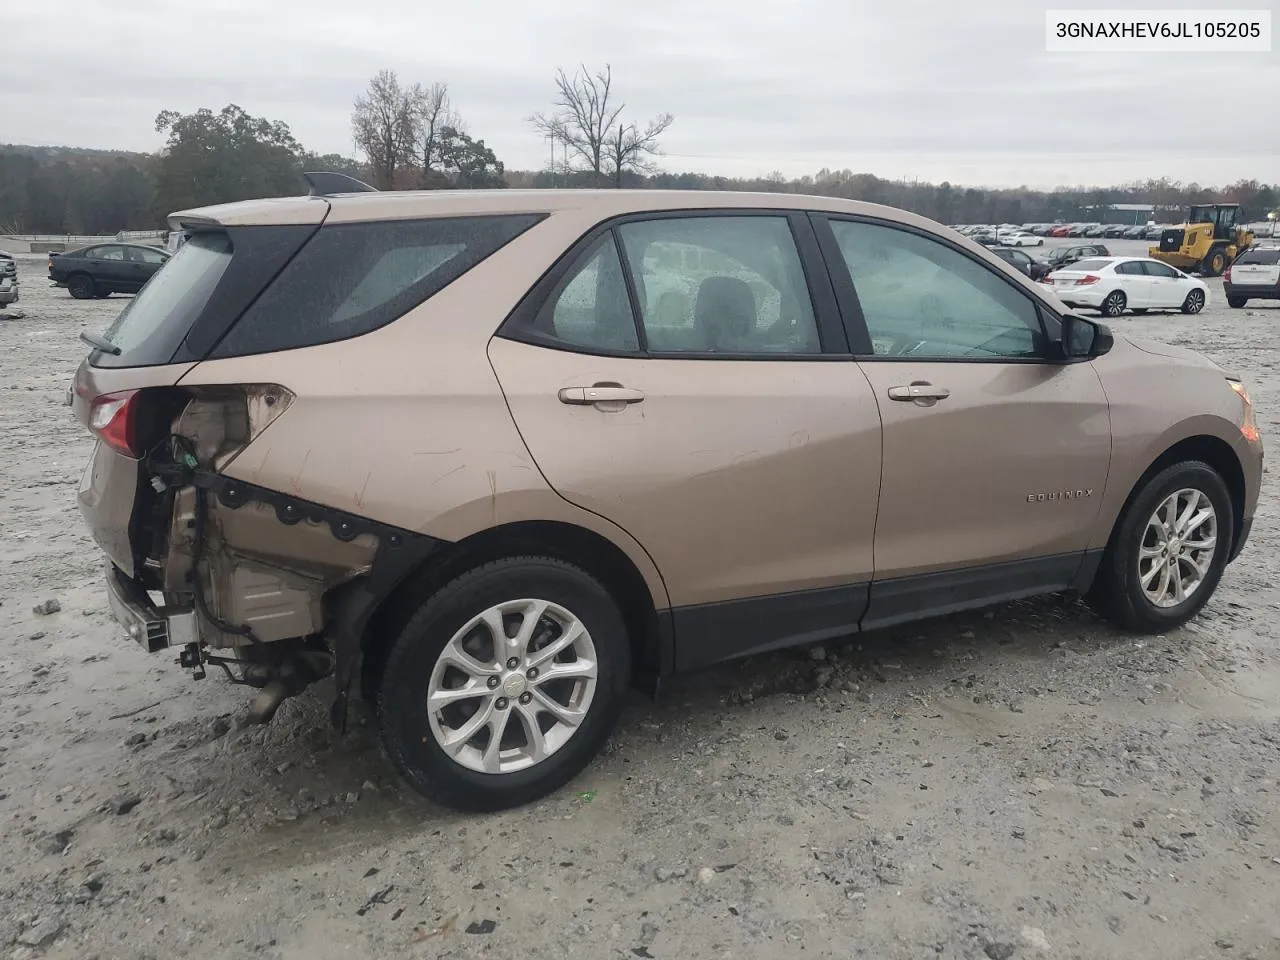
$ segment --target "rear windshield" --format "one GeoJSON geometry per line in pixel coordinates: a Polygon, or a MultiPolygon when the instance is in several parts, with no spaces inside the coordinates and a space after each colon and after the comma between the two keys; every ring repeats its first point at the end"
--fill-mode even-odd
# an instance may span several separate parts
{"type": "Polygon", "coordinates": [[[1109,265],[1110,261],[1102,260],[1082,260],[1068,265],[1065,269],[1071,271],[1084,271],[1084,272],[1101,270],[1105,268],[1109,265]]]}
{"type": "MultiPolygon", "coordinates": [[[[225,232],[196,235],[151,278],[105,332],[104,337],[121,350],[118,360],[136,356],[163,326],[170,325],[187,329],[201,313],[232,259],[232,242],[225,232]]],[[[162,362],[148,359],[147,363],[162,362]]]]}
{"type": "Polygon", "coordinates": [[[240,356],[333,342],[368,333],[392,321],[414,308],[543,218],[541,214],[526,214],[340,224],[322,227],[215,347],[212,357],[240,356]]]}
{"type": "Polygon", "coordinates": [[[1245,266],[1250,264],[1271,266],[1280,264],[1280,248],[1275,249],[1253,250],[1244,252],[1236,262],[1245,266]]]}

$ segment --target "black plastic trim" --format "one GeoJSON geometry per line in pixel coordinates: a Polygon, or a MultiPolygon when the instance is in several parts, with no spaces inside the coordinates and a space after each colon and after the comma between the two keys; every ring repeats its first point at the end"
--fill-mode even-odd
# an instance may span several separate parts
{"type": "Polygon", "coordinates": [[[222,338],[321,228],[322,223],[299,225],[242,226],[214,229],[230,236],[233,251],[230,264],[204,307],[182,339],[170,359],[172,363],[196,362],[205,359],[222,338]]]}
{"type": "Polygon", "coordinates": [[[873,582],[871,586],[867,611],[862,621],[862,629],[869,630],[1027,597],[1073,589],[1085,557],[1085,551],[995,564],[873,582]]]}
{"type": "MultiPolygon", "coordinates": [[[[829,275],[819,256],[818,239],[808,226],[804,212],[789,208],[755,208],[712,207],[649,210],[624,214],[601,221],[582,235],[561,254],[532,286],[495,332],[496,337],[586,356],[657,359],[736,360],[779,362],[849,360],[850,354],[836,294],[831,288],[829,275]],[[610,350],[571,344],[540,333],[532,326],[548,298],[555,294],[568,273],[575,268],[586,251],[602,236],[627,223],[693,217],[735,217],[740,216],[765,216],[786,218],[790,226],[807,283],[822,353],[649,352],[645,350],[610,350]]],[[[614,242],[620,256],[632,301],[632,313],[643,345],[644,341],[635,300],[634,282],[621,240],[615,235],[614,242]]]]}
{"type": "MultiPolygon", "coordinates": [[[[334,538],[347,543],[366,533],[376,536],[379,541],[378,555],[395,553],[418,554],[420,559],[445,541],[275,491],[216,473],[199,470],[194,472],[194,484],[210,491],[225,508],[237,509],[251,502],[265,503],[274,509],[278,520],[285,525],[292,525],[304,520],[327,524],[334,538]]],[[[377,573],[378,561],[370,575],[377,573]]]]}
{"type": "Polygon", "coordinates": [[[856,633],[868,602],[868,584],[863,583],[723,602],[677,607],[670,612],[675,637],[674,666],[677,671],[692,670],[718,662],[800,644],[815,642],[856,633]]]}

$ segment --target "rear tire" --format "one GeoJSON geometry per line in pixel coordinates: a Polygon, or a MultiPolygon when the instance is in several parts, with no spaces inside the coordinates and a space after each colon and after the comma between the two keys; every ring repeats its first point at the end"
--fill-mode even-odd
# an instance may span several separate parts
{"type": "Polygon", "coordinates": [[[1182,313],[1189,315],[1195,315],[1201,312],[1205,304],[1205,296],[1204,292],[1197,289],[1194,289],[1187,294],[1181,307],[1182,313]]]}
{"type": "Polygon", "coordinates": [[[1242,308],[1247,304],[1247,298],[1235,296],[1227,297],[1227,300],[1229,307],[1237,309],[1242,308]]]}
{"type": "Polygon", "coordinates": [[[441,805],[463,811],[496,811],[532,802],[558,789],[579,773],[599,751],[618,720],[629,681],[631,650],[625,623],[617,605],[605,588],[581,569],[558,560],[527,556],[494,561],[465,573],[435,592],[401,630],[387,655],[378,686],[377,713],[383,745],[392,762],[415,789],[441,805]],[[537,664],[538,654],[571,635],[579,638],[549,660],[537,664]],[[471,696],[449,697],[460,686],[476,691],[471,696]],[[572,679],[553,679],[551,673],[573,672],[572,679]],[[499,638],[490,623],[499,624],[506,638],[499,638]],[[429,697],[440,705],[428,708],[429,697]]]}
{"type": "Polygon", "coordinates": [[[1124,311],[1127,303],[1127,299],[1124,293],[1119,290],[1114,290],[1104,299],[1100,308],[1100,312],[1107,317],[1117,317],[1124,311]]]}
{"type": "Polygon", "coordinates": [[[95,283],[90,277],[84,274],[76,274],[68,279],[67,288],[70,295],[76,299],[93,299],[97,292],[95,283]]]}
{"type": "Polygon", "coordinates": [[[1116,526],[1086,600],[1100,613],[1125,629],[1141,633],[1162,633],[1180,626],[1197,614],[1211,597],[1219,581],[1234,538],[1234,515],[1230,495],[1222,478],[1211,466],[1199,461],[1188,461],[1169,466],[1150,477],[1126,508],[1116,526]],[[1212,516],[1201,519],[1199,526],[1180,534],[1174,533],[1162,542],[1159,533],[1161,514],[1173,517],[1175,532],[1180,511],[1193,504],[1193,496],[1201,504],[1189,516],[1192,522],[1209,506],[1212,516]],[[1159,591],[1165,566],[1170,570],[1168,591],[1158,603],[1151,594],[1159,591]],[[1180,581],[1199,575],[1193,584],[1184,585],[1185,598],[1178,602],[1173,570],[1180,581]],[[1175,544],[1173,563],[1157,551],[1162,545],[1175,544]],[[1209,549],[1198,546],[1207,543],[1207,535],[1213,535],[1209,549]],[[1176,506],[1171,514],[1165,507],[1171,501],[1176,506]]]}

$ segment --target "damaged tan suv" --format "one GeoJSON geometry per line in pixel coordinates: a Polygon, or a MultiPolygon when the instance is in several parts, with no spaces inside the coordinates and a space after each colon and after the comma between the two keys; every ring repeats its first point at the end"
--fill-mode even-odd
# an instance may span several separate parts
{"type": "Polygon", "coordinates": [[[336,683],[335,722],[342,723],[350,691],[372,702],[388,754],[415,788],[449,806],[480,811],[528,802],[562,785],[586,765],[610,734],[628,687],[727,659],[1035,594],[1076,590],[1125,629],[1158,633],[1194,617],[1244,544],[1259,495],[1262,450],[1250,398],[1240,380],[1187,349],[1127,339],[1067,311],[1037,284],[955,232],[900,210],[821,197],[658,191],[377,192],[341,176],[311,174],[312,195],[196,209],[170,218],[189,240],[93,345],[69,392],[76,414],[98,439],[79,491],[80,506],[106,557],[110,605],[131,636],[152,651],[172,647],[198,676],[211,666],[259,689],[250,713],[265,722],[284,698],[327,676],[336,683]]]}

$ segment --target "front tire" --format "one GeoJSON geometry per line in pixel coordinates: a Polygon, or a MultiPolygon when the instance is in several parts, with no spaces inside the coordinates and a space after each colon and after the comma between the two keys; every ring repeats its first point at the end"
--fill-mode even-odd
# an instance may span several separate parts
{"type": "Polygon", "coordinates": [[[1203,308],[1205,304],[1205,295],[1203,291],[1196,289],[1192,289],[1187,295],[1181,307],[1181,311],[1185,314],[1190,315],[1198,314],[1203,308]]]}
{"type": "Polygon", "coordinates": [[[82,300],[95,298],[97,291],[94,282],[90,277],[84,274],[76,274],[67,281],[67,290],[73,298],[82,300]]]}
{"type": "Polygon", "coordinates": [[[1219,473],[1201,461],[1188,461],[1168,466],[1150,478],[1126,508],[1113,534],[1087,599],[1097,610],[1121,627],[1140,633],[1162,633],[1180,626],[1197,614],[1211,597],[1221,577],[1234,536],[1234,515],[1229,492],[1219,473]]]}
{"type": "Polygon", "coordinates": [[[1126,307],[1127,301],[1125,294],[1119,290],[1114,290],[1103,300],[1100,311],[1103,315],[1114,318],[1120,315],[1126,307]]]}
{"type": "Polygon", "coordinates": [[[1202,269],[1207,276],[1214,277],[1220,276],[1226,268],[1227,264],[1227,255],[1224,249],[1213,249],[1203,262],[1202,269]]]}
{"type": "Polygon", "coordinates": [[[553,559],[527,556],[494,561],[463,574],[430,596],[393,642],[379,681],[377,713],[383,744],[392,762],[416,790],[446,807],[464,811],[494,811],[526,804],[553,792],[578,774],[601,749],[620,713],[630,676],[630,644],[624,620],[615,601],[596,580],[575,566],[553,559]]]}

